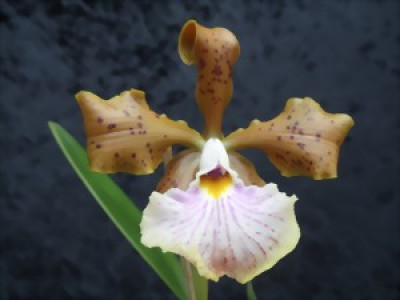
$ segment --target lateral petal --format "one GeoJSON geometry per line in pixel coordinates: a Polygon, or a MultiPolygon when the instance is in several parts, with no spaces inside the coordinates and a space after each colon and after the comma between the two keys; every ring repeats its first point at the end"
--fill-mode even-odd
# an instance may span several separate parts
{"type": "Polygon", "coordinates": [[[190,183],[194,180],[199,167],[200,156],[200,152],[195,150],[189,149],[181,152],[174,156],[167,166],[165,174],[160,181],[157,186],[156,191],[163,193],[173,187],[185,190],[188,188],[190,183]]]}
{"type": "Polygon", "coordinates": [[[266,122],[253,121],[248,128],[238,130],[232,133],[223,141],[225,146],[230,150],[252,147],[258,148],[265,152],[269,159],[281,172],[283,176],[292,176],[303,175],[318,179],[337,178],[337,166],[340,147],[354,123],[351,117],[345,114],[333,114],[325,112],[316,101],[310,98],[293,98],[288,100],[283,112],[274,119],[266,122]]]}
{"type": "Polygon", "coordinates": [[[238,173],[239,177],[241,178],[245,185],[255,185],[260,187],[265,185],[265,181],[259,176],[254,165],[250,161],[240,154],[232,151],[228,153],[231,168],[238,173]]]}
{"type": "Polygon", "coordinates": [[[137,174],[147,174],[152,173],[162,160],[164,152],[173,144],[181,144],[189,147],[200,148],[204,141],[200,134],[187,126],[186,122],[171,120],[164,115],[159,115],[150,109],[146,101],[144,92],[132,89],[108,100],[104,100],[92,93],[84,91],[79,92],[76,97],[82,111],[85,127],[87,142],[87,149],[91,170],[106,173],[125,172],[137,174]]]}

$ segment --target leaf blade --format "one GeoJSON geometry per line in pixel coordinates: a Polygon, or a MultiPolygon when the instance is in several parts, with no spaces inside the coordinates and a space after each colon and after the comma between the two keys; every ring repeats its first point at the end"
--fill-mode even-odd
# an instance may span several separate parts
{"type": "Polygon", "coordinates": [[[136,250],[155,271],[165,283],[179,299],[185,299],[185,292],[183,275],[180,264],[175,256],[169,253],[163,253],[158,249],[150,249],[141,244],[140,239],[140,229],[141,212],[130,199],[112,180],[108,175],[97,173],[90,171],[85,150],[81,146],[68,132],[55,122],[49,122],[50,129],[59,146],[69,162],[80,178],[99,204],[124,236],[136,250]]]}

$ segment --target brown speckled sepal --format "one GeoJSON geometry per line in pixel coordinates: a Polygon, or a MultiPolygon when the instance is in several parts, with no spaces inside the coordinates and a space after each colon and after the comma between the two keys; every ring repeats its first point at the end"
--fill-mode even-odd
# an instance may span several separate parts
{"type": "Polygon", "coordinates": [[[196,101],[205,118],[205,131],[204,135],[208,137],[213,136],[222,137],[221,128],[222,119],[225,108],[231,100],[233,88],[232,81],[232,76],[233,66],[239,56],[240,52],[239,43],[233,33],[224,28],[206,28],[191,20],[184,25],[180,34],[178,50],[182,61],[187,64],[197,64],[197,70],[196,101]]]}
{"type": "Polygon", "coordinates": [[[164,152],[174,143],[196,148],[202,147],[203,140],[199,133],[188,127],[184,121],[174,121],[169,119],[164,115],[159,115],[150,109],[146,101],[144,92],[132,89],[108,100],[104,100],[90,92],[82,91],[77,94],[76,98],[80,106],[83,116],[87,141],[87,151],[91,170],[105,173],[126,172],[140,175],[152,173],[162,160],[164,152]]]}
{"type": "Polygon", "coordinates": [[[239,149],[249,147],[259,148],[267,154],[270,160],[281,172],[285,176],[305,175],[317,179],[337,178],[337,166],[340,147],[354,123],[351,117],[345,114],[333,114],[325,112],[320,105],[310,98],[291,98],[287,103],[282,113],[273,120],[265,122],[253,121],[248,128],[235,131],[225,139],[224,143],[228,149],[239,149]]]}

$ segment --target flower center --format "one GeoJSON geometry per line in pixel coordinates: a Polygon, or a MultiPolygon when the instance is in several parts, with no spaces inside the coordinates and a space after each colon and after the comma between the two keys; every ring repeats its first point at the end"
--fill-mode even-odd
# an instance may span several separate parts
{"type": "Polygon", "coordinates": [[[219,166],[214,169],[206,174],[200,176],[200,188],[204,189],[209,194],[216,200],[231,186],[233,181],[232,178],[228,172],[219,166]]]}

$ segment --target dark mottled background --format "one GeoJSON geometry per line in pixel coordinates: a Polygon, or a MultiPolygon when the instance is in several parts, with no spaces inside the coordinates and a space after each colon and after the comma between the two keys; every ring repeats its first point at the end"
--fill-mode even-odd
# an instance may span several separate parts
{"type": "MultiPolygon", "coordinates": [[[[96,2],[78,0],[74,1],[2,1],[0,9],[1,47],[0,149],[1,153],[0,184],[1,207],[0,248],[0,298],[5,300],[18,299],[174,299],[170,292],[121,235],[87,191],[65,159],[49,133],[46,120],[56,120],[83,142],[82,118],[72,95],[81,89],[90,90],[106,98],[132,87],[146,90],[150,104],[156,111],[165,112],[172,118],[184,119],[200,130],[202,121],[194,102],[195,69],[181,64],[176,49],[179,30],[187,19],[195,18],[207,26],[224,26],[235,32],[241,43],[241,57],[235,69],[235,94],[224,123],[226,132],[247,124],[252,118],[267,119],[274,117],[283,107],[287,98],[294,96],[310,96],[318,100],[329,112],[349,112],[357,122],[341,152],[340,179],[316,182],[306,178],[282,178],[259,151],[246,152],[257,165],[262,176],[279,184],[282,190],[298,194],[297,214],[302,230],[302,238],[296,250],[271,270],[256,278],[254,284],[260,299],[399,299],[400,271],[399,139],[400,135],[400,1],[223,1],[96,2]]],[[[161,174],[161,169],[154,176],[138,177],[119,175],[114,177],[142,209],[161,174]]],[[[217,284],[211,284],[210,299],[245,299],[244,287],[229,279],[223,279],[217,284]]]]}

